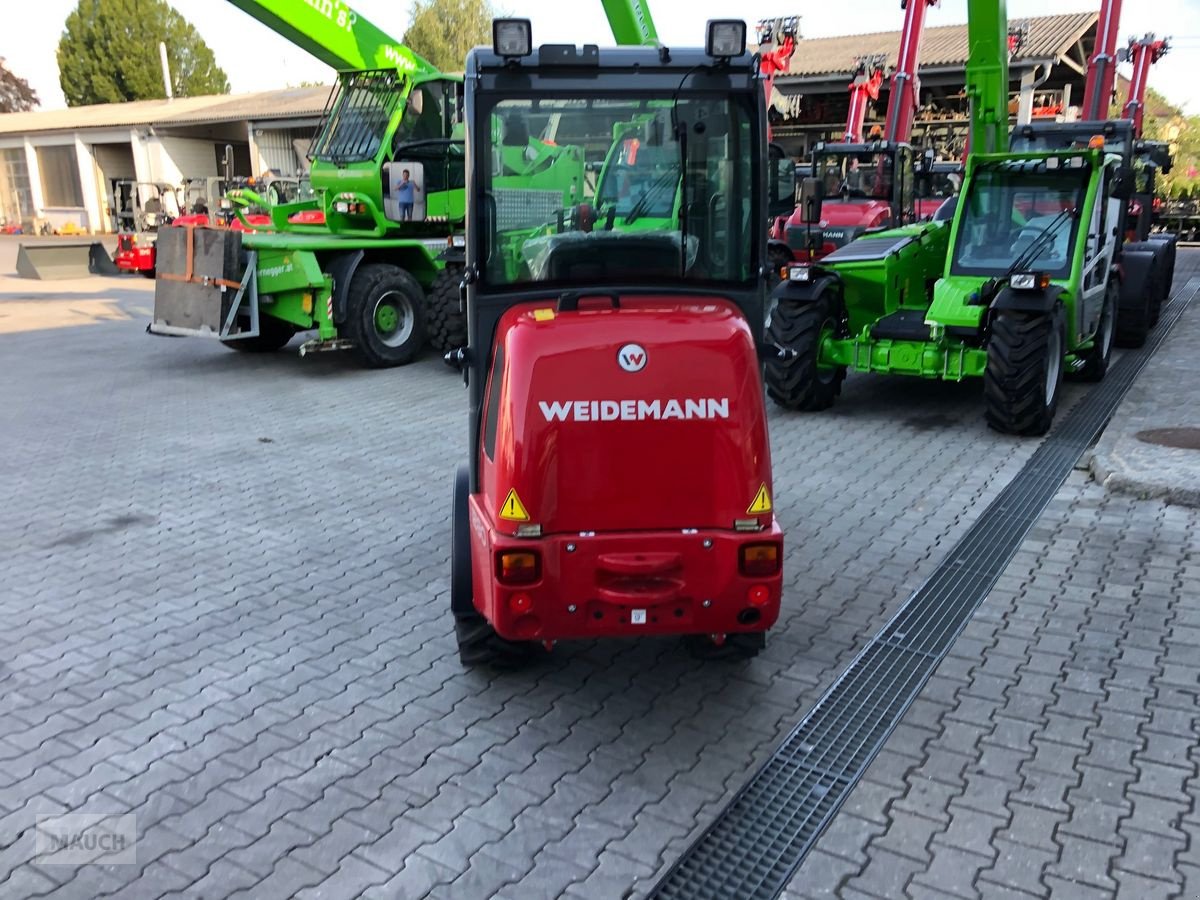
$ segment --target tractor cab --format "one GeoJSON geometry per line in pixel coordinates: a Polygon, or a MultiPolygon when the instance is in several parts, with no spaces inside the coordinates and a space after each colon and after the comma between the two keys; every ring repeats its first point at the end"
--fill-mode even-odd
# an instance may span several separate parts
{"type": "Polygon", "coordinates": [[[768,180],[776,199],[792,200],[791,165],[769,167],[762,91],[741,22],[730,22],[707,51],[531,44],[528,20],[500,20],[495,24],[497,47],[472,50],[466,63],[466,116],[470,138],[465,289],[469,342],[452,360],[464,369],[470,396],[470,457],[455,481],[451,603],[463,663],[515,662],[562,639],[681,634],[702,655],[753,655],[779,614],[783,536],[773,514],[770,452],[757,356],[763,311],[768,180]],[[530,134],[551,133],[558,148],[581,159],[590,177],[566,186],[515,177],[509,156],[523,152],[530,134]]]}
{"type": "Polygon", "coordinates": [[[876,141],[863,144],[853,143],[817,144],[812,155],[812,175],[820,184],[824,198],[819,242],[812,246],[816,237],[798,210],[786,223],[783,238],[793,251],[809,251],[818,259],[866,233],[912,221],[917,217],[914,210],[916,168],[913,149],[906,143],[876,141]]]}

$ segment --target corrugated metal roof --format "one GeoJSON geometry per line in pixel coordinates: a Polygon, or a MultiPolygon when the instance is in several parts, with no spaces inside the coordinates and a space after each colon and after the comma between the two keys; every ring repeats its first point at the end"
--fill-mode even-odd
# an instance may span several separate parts
{"type": "Polygon", "coordinates": [[[328,85],[233,95],[218,95],[95,105],[53,110],[0,114],[0,135],[97,128],[118,128],[142,125],[166,126],[214,122],[282,118],[317,115],[323,111],[331,89],[328,85]]]}
{"type": "MultiPolygon", "coordinates": [[[[787,74],[778,76],[778,81],[785,81],[789,77],[811,77],[825,75],[849,75],[855,70],[855,61],[858,57],[882,54],[894,66],[899,50],[900,30],[867,34],[798,40],[787,74]]],[[[1013,60],[1053,58],[1063,54],[1098,21],[1098,13],[1071,13],[1018,20],[1028,22],[1028,32],[1013,60]]],[[[922,41],[919,65],[923,68],[965,66],[968,54],[967,25],[926,27],[922,41]]]]}

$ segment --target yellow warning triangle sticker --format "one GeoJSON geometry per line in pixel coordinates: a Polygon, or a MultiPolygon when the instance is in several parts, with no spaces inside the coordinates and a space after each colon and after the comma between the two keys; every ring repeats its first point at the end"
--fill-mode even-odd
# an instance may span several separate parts
{"type": "Polygon", "coordinates": [[[499,518],[515,521],[525,522],[529,520],[529,515],[517,494],[515,489],[510,489],[499,513],[499,518]]]}
{"type": "Polygon", "coordinates": [[[762,514],[771,512],[772,508],[772,502],[768,491],[764,482],[760,488],[751,504],[747,510],[747,514],[762,514]]]}

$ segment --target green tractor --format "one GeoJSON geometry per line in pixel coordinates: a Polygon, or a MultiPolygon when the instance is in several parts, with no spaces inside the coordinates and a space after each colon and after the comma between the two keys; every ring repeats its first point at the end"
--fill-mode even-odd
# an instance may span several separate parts
{"type": "Polygon", "coordinates": [[[1000,431],[1025,435],[1045,434],[1053,419],[1064,374],[1097,381],[1105,375],[1115,338],[1121,281],[1114,261],[1121,248],[1114,227],[1132,187],[1131,176],[1116,157],[1097,149],[1067,152],[975,155],[969,159],[964,186],[952,217],[864,236],[813,264],[792,264],[775,294],[776,304],[768,320],[767,342],[789,352],[768,359],[766,383],[770,397],[788,409],[819,410],[832,406],[848,369],[956,381],[984,377],[987,422],[1000,431]]]}

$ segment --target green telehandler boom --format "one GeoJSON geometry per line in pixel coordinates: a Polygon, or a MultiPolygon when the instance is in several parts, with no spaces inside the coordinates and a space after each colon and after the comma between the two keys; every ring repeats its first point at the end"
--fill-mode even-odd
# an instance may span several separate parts
{"type": "MultiPolygon", "coordinates": [[[[784,408],[811,411],[831,407],[849,370],[957,381],[978,377],[984,380],[985,418],[995,430],[1024,435],[1044,434],[1052,424],[1064,375],[1099,381],[1106,372],[1113,344],[1120,339],[1117,315],[1123,277],[1126,290],[1147,290],[1142,273],[1124,265],[1118,227],[1133,184],[1131,173],[1100,133],[1073,147],[1009,151],[1006,11],[1004,0],[969,0],[966,93],[970,100],[970,150],[958,202],[944,205],[932,221],[864,235],[813,264],[791,263],[774,295],[766,339],[781,351],[766,361],[767,393],[784,408]]],[[[820,221],[820,185],[810,180],[801,187],[801,206],[807,221],[820,221]]]]}
{"type": "MultiPolygon", "coordinates": [[[[441,353],[463,345],[466,335],[460,300],[465,163],[461,123],[462,78],[442,73],[339,0],[230,0],[234,5],[339,71],[338,85],[310,150],[312,198],[271,207],[269,226],[255,225],[250,232],[180,228],[160,245],[152,333],[211,336],[241,351],[271,351],[285,346],[297,332],[317,332],[299,348],[302,353],[351,348],[368,367],[403,365],[416,359],[427,342],[441,353]]],[[[500,215],[536,220],[542,205],[558,208],[583,194],[585,176],[582,149],[531,136],[526,141],[504,143],[505,186],[527,190],[525,208],[499,211],[500,215]]],[[[604,0],[618,42],[654,43],[657,37],[648,9],[638,0],[604,0]]]]}

